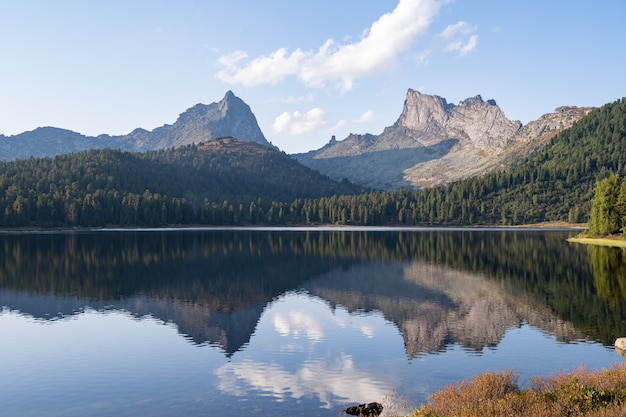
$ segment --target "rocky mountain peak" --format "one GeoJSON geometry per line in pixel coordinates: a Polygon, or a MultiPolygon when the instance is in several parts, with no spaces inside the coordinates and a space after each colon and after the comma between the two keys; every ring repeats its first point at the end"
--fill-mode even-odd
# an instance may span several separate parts
{"type": "Polygon", "coordinates": [[[52,156],[65,153],[105,147],[130,151],[142,151],[167,148],[203,142],[223,137],[232,137],[241,140],[255,142],[269,147],[273,146],[265,138],[250,107],[232,92],[228,91],[221,101],[207,105],[199,103],[180,114],[175,123],[170,125],[166,124],[151,131],[139,128],[126,135],[117,136],[101,135],[96,138],[86,136],[67,130],[50,127],[40,128],[9,137],[0,135],[0,160],[8,160],[33,156],[52,156]]]}
{"type": "Polygon", "coordinates": [[[407,93],[402,112],[397,121],[378,135],[351,135],[343,140],[335,140],[318,150],[296,156],[300,162],[335,179],[346,178],[355,183],[376,188],[428,187],[503,168],[516,160],[516,155],[522,156],[541,146],[556,132],[569,127],[589,110],[572,107],[563,107],[525,126],[520,121],[508,119],[494,100],[485,100],[479,95],[463,100],[456,106],[440,96],[424,94],[410,88],[407,93]]]}
{"type": "Polygon", "coordinates": [[[429,129],[434,130],[444,125],[448,117],[448,111],[455,105],[447,103],[446,99],[439,96],[423,94],[415,90],[409,89],[406,96],[402,113],[396,124],[410,129],[421,130],[429,129]]]}
{"type": "MultiPolygon", "coordinates": [[[[235,96],[233,92],[230,89],[220,101],[216,103],[216,113],[219,113],[220,117],[223,118],[227,116],[230,111],[239,112],[246,111],[245,106],[247,106],[242,100],[235,96]]],[[[250,111],[249,108],[248,106],[248,111],[250,111]]]]}
{"type": "MultiPolygon", "coordinates": [[[[457,105],[449,103],[442,97],[424,94],[414,90],[409,90],[404,105],[403,112],[394,126],[395,130],[402,128],[413,131],[413,136],[418,137],[421,143],[426,146],[432,146],[446,139],[454,139],[463,144],[494,154],[501,152],[506,146],[507,140],[512,137],[521,126],[521,122],[508,120],[494,100],[484,101],[480,95],[465,99],[457,105]]],[[[382,136],[392,137],[398,135],[391,131],[386,131],[382,136]]]]}
{"type": "Polygon", "coordinates": [[[221,101],[207,105],[198,103],[181,114],[173,125],[166,125],[151,132],[150,137],[144,145],[151,149],[159,149],[203,142],[222,137],[229,137],[259,143],[266,146],[271,146],[265,138],[258,125],[256,119],[249,106],[240,99],[234,95],[232,91],[228,91],[221,101]]]}

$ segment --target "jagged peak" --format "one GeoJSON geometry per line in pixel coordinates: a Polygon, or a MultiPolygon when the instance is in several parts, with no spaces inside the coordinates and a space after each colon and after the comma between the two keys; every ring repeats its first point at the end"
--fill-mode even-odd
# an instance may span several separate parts
{"type": "Polygon", "coordinates": [[[229,89],[225,94],[223,98],[218,102],[207,105],[208,104],[198,103],[193,106],[189,108],[184,112],[179,115],[179,118],[187,115],[191,115],[195,116],[210,112],[216,105],[222,115],[230,108],[233,108],[233,106],[240,106],[243,102],[244,106],[246,104],[239,98],[229,89]]]}
{"type": "Polygon", "coordinates": [[[448,103],[446,99],[440,96],[436,95],[431,95],[419,92],[418,90],[408,89],[406,96],[405,105],[409,102],[420,102],[427,101],[439,103],[442,107],[442,108],[446,110],[450,108],[454,107],[454,104],[448,103]]]}

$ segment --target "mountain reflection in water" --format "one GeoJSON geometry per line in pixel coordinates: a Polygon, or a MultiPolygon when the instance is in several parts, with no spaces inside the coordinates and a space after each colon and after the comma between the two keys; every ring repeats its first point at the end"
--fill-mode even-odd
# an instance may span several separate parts
{"type": "MultiPolygon", "coordinates": [[[[538,231],[422,230],[388,231],[333,231],[179,230],[175,231],[140,231],[1,234],[0,241],[0,305],[5,316],[10,313],[43,322],[57,322],[98,312],[119,312],[141,319],[147,318],[171,325],[193,345],[217,347],[227,360],[211,371],[217,379],[216,386],[222,396],[259,396],[280,402],[315,397],[319,407],[333,409],[345,403],[379,400],[400,383],[398,371],[405,361],[418,361],[433,353],[453,354],[457,348],[480,355],[499,347],[514,328],[527,336],[527,325],[564,343],[588,340],[610,346],[617,336],[626,336],[626,312],[623,251],[569,244],[564,240],[574,232],[538,231]]],[[[423,399],[434,385],[427,377],[411,381],[415,398],[423,399]]],[[[255,408],[250,403],[237,412],[255,408]]]]}

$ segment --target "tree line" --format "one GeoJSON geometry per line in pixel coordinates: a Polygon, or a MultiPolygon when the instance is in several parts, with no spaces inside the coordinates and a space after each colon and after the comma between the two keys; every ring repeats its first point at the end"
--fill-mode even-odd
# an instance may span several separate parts
{"type": "Polygon", "coordinates": [[[509,169],[426,189],[396,190],[391,191],[365,190],[346,181],[336,182],[299,164],[281,152],[256,144],[228,139],[221,139],[210,143],[139,154],[106,149],[88,151],[51,158],[34,158],[0,163],[0,227],[155,226],[200,224],[207,225],[299,225],[326,224],[357,225],[512,225],[551,221],[585,222],[589,220],[595,185],[613,173],[618,177],[626,174],[626,100],[622,99],[593,111],[572,126],[556,135],[550,143],[509,169]]]}

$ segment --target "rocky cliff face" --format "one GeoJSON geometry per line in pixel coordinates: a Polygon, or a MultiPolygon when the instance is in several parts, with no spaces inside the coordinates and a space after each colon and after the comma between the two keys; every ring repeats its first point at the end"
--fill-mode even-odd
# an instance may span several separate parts
{"type": "Polygon", "coordinates": [[[255,142],[267,146],[272,146],[265,138],[258,125],[256,119],[249,106],[229,90],[221,101],[207,105],[198,103],[180,115],[174,124],[161,126],[151,131],[139,128],[126,135],[119,136],[101,135],[97,137],[91,137],[67,130],[50,127],[40,128],[9,137],[0,134],[0,160],[9,160],[20,158],[51,156],[67,153],[99,148],[111,148],[132,151],[141,151],[161,149],[202,142],[222,137],[230,137],[255,142]]]}
{"type": "MultiPolygon", "coordinates": [[[[404,105],[403,111],[397,122],[386,132],[389,133],[402,128],[414,131],[419,137],[422,144],[426,146],[434,145],[443,140],[453,138],[458,139],[461,144],[468,145],[493,153],[500,152],[506,145],[508,140],[521,128],[521,122],[508,120],[502,111],[493,100],[485,101],[479,96],[467,99],[457,105],[449,104],[441,97],[422,94],[414,90],[409,90],[404,105]]],[[[385,141],[385,131],[381,139],[385,141]]]]}
{"type": "Polygon", "coordinates": [[[493,100],[484,101],[481,96],[470,97],[456,105],[449,103],[442,97],[423,94],[414,90],[408,90],[402,113],[394,125],[387,127],[380,135],[351,135],[343,141],[332,140],[324,148],[304,154],[293,155],[302,163],[336,179],[346,178],[358,184],[381,189],[412,187],[427,187],[503,168],[541,146],[558,131],[569,127],[588,112],[589,108],[562,107],[524,126],[519,121],[509,120],[493,100]]]}

